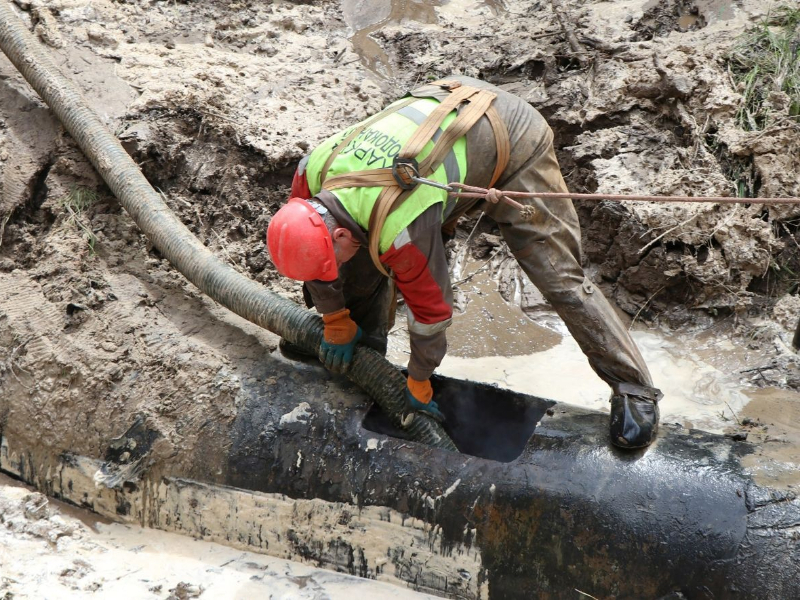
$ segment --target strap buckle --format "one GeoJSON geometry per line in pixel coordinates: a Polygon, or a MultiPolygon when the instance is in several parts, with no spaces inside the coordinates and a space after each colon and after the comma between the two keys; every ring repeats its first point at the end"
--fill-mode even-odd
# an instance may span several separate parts
{"type": "Polygon", "coordinates": [[[656,403],[663,397],[663,393],[657,388],[650,386],[641,385],[628,382],[619,382],[612,385],[612,388],[615,394],[639,397],[656,403]]]}
{"type": "Polygon", "coordinates": [[[404,190],[413,190],[418,183],[414,180],[419,177],[419,166],[416,158],[404,158],[399,156],[395,156],[392,165],[392,175],[400,188],[404,190]]]}

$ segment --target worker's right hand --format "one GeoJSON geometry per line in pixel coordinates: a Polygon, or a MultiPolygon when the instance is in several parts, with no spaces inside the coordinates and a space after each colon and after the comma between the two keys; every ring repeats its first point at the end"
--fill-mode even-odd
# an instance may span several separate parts
{"type": "Polygon", "coordinates": [[[429,379],[422,381],[417,380],[409,376],[407,380],[407,386],[405,390],[406,409],[425,413],[440,422],[444,421],[445,417],[439,410],[437,403],[432,400],[433,392],[431,384],[429,379]]]}
{"type": "Polygon", "coordinates": [[[350,318],[348,309],[343,309],[323,316],[323,322],[325,323],[323,340],[320,345],[319,358],[326,368],[336,373],[345,373],[351,364],[355,347],[362,336],[362,329],[350,318]]]}

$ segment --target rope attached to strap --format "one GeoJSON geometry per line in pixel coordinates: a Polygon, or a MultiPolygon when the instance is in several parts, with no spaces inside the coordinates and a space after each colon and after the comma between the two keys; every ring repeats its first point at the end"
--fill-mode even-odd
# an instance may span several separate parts
{"type": "MultiPolygon", "coordinates": [[[[560,192],[525,192],[494,190],[494,194],[508,198],[526,198],[590,200],[640,201],[657,202],[711,203],[728,204],[800,204],[800,197],[754,197],[682,196],[663,196],[624,194],[595,194],[560,192]]],[[[493,191],[490,189],[473,187],[455,182],[447,185],[464,190],[453,192],[449,195],[459,198],[485,198],[493,191]]],[[[513,202],[512,206],[520,203],[513,202]]]]}
{"type": "Polygon", "coordinates": [[[520,192],[499,190],[492,188],[481,188],[454,182],[447,185],[455,190],[449,193],[452,198],[484,199],[492,203],[502,202],[518,210],[523,221],[535,222],[536,210],[534,206],[520,203],[513,198],[526,198],[579,200],[602,200],[668,202],[707,203],[728,204],[771,204],[775,205],[800,204],[800,197],[782,197],[770,198],[762,197],[750,198],[728,197],[698,196],[656,196],[625,194],[590,194],[559,192],[520,192]]]}
{"type": "MultiPolygon", "coordinates": [[[[493,130],[497,148],[497,161],[490,185],[495,183],[507,166],[510,156],[510,142],[506,127],[493,105],[496,94],[487,89],[463,86],[457,81],[441,80],[433,83],[449,91],[450,95],[438,104],[402,147],[395,160],[405,163],[415,160],[431,140],[451,111],[460,109],[457,116],[435,143],[430,153],[416,168],[418,177],[425,178],[439,168],[457,140],[464,136],[478,121],[482,116],[486,116],[493,130]]],[[[370,256],[377,269],[385,275],[390,276],[380,261],[379,243],[382,230],[387,219],[413,192],[417,186],[410,186],[399,164],[396,169],[386,168],[358,171],[336,175],[327,180],[327,174],[336,157],[371,124],[398,111],[419,99],[412,96],[385,111],[381,112],[354,129],[334,150],[324,164],[321,175],[321,185],[328,190],[355,187],[382,187],[369,218],[368,231],[370,256]]]]}

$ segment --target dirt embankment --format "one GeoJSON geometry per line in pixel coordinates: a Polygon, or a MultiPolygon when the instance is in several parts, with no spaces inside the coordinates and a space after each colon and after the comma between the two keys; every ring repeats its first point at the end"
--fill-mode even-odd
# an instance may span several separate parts
{"type": "MultiPolygon", "coordinates": [[[[272,289],[299,299],[297,286],[277,278],[265,250],[264,233],[271,214],[285,198],[294,165],[309,148],[334,131],[368,115],[416,83],[456,72],[484,78],[526,98],[546,116],[555,131],[559,157],[569,185],[573,190],[701,195],[800,195],[800,136],[784,93],[770,96],[773,115],[759,130],[745,131],[738,120],[745,90],[730,79],[728,55],[740,34],[763,16],[760,3],[645,1],[570,3],[510,0],[504,4],[452,1],[417,23],[412,0],[370,29],[381,56],[362,57],[349,39],[354,34],[339,3],[143,3],[15,0],[20,15],[46,45],[191,230],[232,265],[272,289]]],[[[121,434],[138,413],[165,436],[155,455],[170,473],[196,469],[213,478],[213,456],[201,464],[188,450],[200,430],[217,432],[221,444],[237,406],[237,361],[250,361],[275,348],[276,337],[250,328],[213,305],[175,273],[139,233],[69,138],[5,58],[0,57],[0,237],[0,424],[31,443],[101,457],[111,436],[121,434]]],[[[798,305],[796,290],[800,261],[797,225],[800,209],[741,206],[592,203],[580,203],[586,264],[624,311],[639,318],[681,327],[733,314],[750,344],[787,343],[798,305]]],[[[775,356],[785,367],[790,356],[779,349],[775,356]]],[[[505,272],[505,288],[519,274],[505,272]]]]}
{"type": "MultiPolygon", "coordinates": [[[[409,83],[429,71],[443,75],[454,66],[465,73],[497,83],[526,98],[544,114],[555,131],[562,169],[571,189],[578,192],[647,193],[670,195],[798,196],[799,192],[800,131],[791,116],[789,97],[781,91],[770,95],[773,113],[764,128],[746,132],[737,123],[745,89],[732,81],[730,54],[740,43],[738,36],[760,16],[760,6],[747,2],[735,4],[713,0],[695,3],[666,1],[658,2],[599,2],[553,11],[550,2],[520,3],[482,29],[474,23],[463,23],[457,12],[445,10],[441,36],[430,36],[430,26],[405,27],[405,23],[382,31],[380,36],[395,51],[396,68],[414,66],[403,81],[409,83]],[[557,14],[568,22],[582,55],[565,40],[557,14]],[[481,43],[463,43],[473,35],[481,43]]],[[[584,256],[604,281],[614,282],[614,297],[626,313],[665,318],[673,326],[687,322],[686,308],[713,312],[760,310],[796,286],[796,222],[800,207],[735,206],[597,202],[578,203],[584,220],[584,256]]]]}

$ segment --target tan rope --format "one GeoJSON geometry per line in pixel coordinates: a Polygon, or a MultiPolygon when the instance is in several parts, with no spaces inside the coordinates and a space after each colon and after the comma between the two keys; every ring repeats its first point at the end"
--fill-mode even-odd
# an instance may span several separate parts
{"type": "MultiPolygon", "coordinates": [[[[616,200],[621,201],[681,202],[699,203],[704,202],[709,202],[725,204],[795,204],[800,203],[800,197],[787,197],[769,198],[761,197],[751,198],[729,197],[699,196],[662,196],[627,194],[594,194],[551,192],[522,192],[495,190],[495,194],[504,196],[509,199],[534,197],[544,199],[616,200]]],[[[490,193],[490,189],[469,186],[455,182],[447,185],[463,191],[450,192],[450,195],[457,198],[484,198],[490,193]]],[[[521,204],[512,200],[508,203],[518,208],[521,204]]]]}

